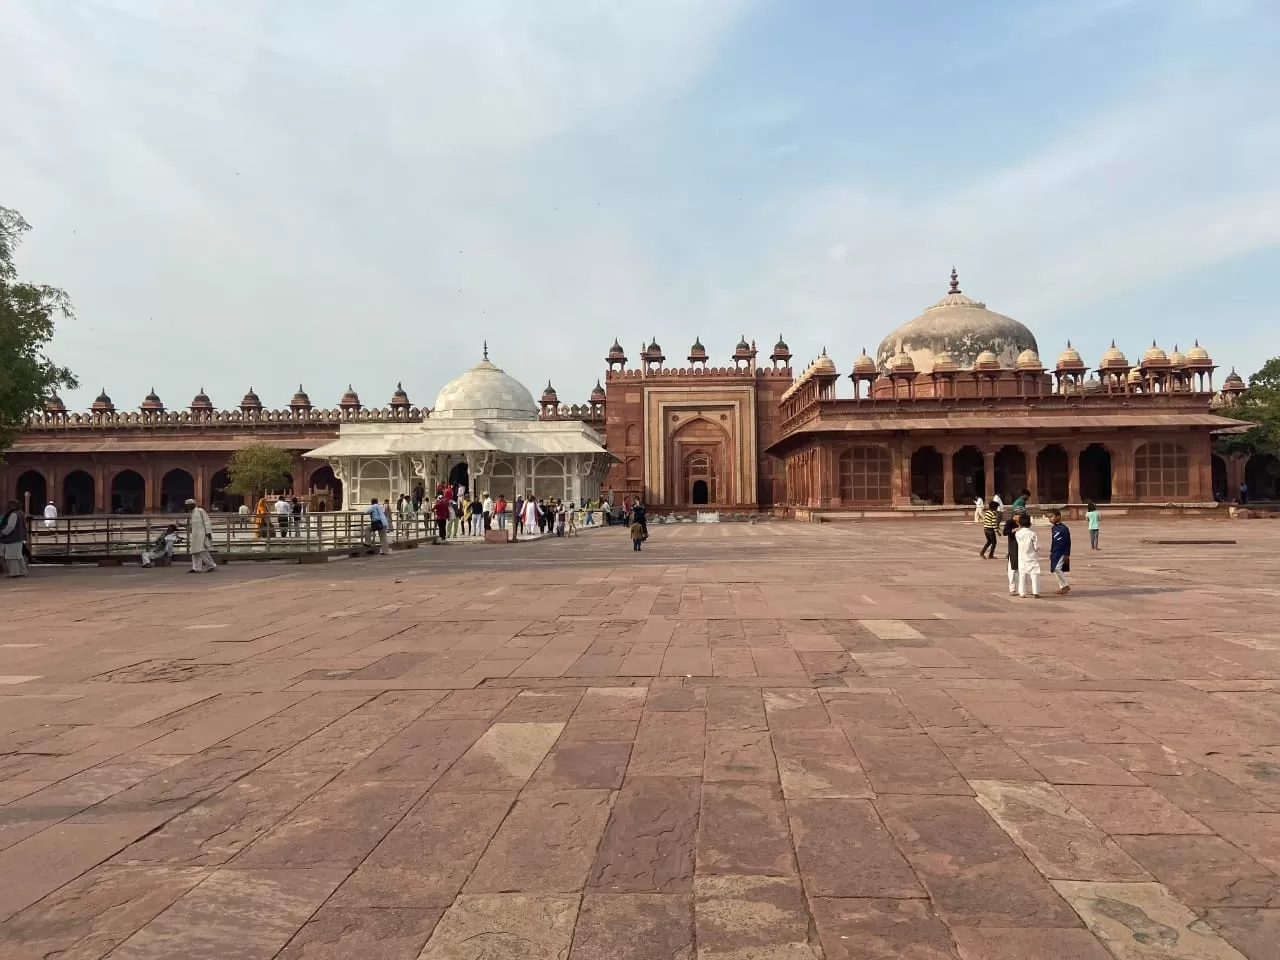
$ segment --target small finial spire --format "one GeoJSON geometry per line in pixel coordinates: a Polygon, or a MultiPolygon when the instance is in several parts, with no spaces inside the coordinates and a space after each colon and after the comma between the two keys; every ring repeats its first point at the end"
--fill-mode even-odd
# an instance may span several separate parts
{"type": "Polygon", "coordinates": [[[956,294],[960,292],[957,270],[954,266],[951,268],[949,293],[956,294]]]}
{"type": "Polygon", "coordinates": [[[1072,349],[1072,344],[1070,339],[1068,339],[1066,345],[1068,349],[1072,349]]]}
{"type": "Polygon", "coordinates": [[[483,342],[483,360],[488,361],[488,355],[487,338],[483,342]]]}

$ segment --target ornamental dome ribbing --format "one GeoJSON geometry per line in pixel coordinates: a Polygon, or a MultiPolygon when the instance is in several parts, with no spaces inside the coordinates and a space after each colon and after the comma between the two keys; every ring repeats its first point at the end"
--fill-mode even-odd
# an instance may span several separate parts
{"type": "Polygon", "coordinates": [[[394,409],[399,408],[407,408],[411,406],[411,402],[407,394],[402,385],[402,382],[397,382],[397,386],[391,398],[389,406],[394,409]]]}
{"type": "Polygon", "coordinates": [[[752,347],[743,335],[735,347],[733,357],[735,360],[740,359],[750,359],[753,354],[752,347]]]}
{"type": "Polygon", "coordinates": [[[866,352],[864,347],[861,353],[854,361],[853,370],[854,375],[859,375],[870,376],[876,374],[878,370],[876,363],[866,352]]]}
{"type": "Polygon", "coordinates": [[[1175,369],[1181,369],[1185,368],[1186,362],[1186,357],[1178,348],[1176,343],[1175,348],[1168,358],[1171,367],[1175,369]]]}
{"type": "Polygon", "coordinates": [[[700,337],[695,337],[695,341],[691,346],[689,352],[689,360],[692,361],[706,358],[707,354],[705,346],[701,344],[700,337]]]}
{"type": "Polygon", "coordinates": [[[292,410],[299,411],[311,410],[312,404],[308,395],[304,390],[302,384],[299,384],[298,389],[291,399],[289,405],[292,410]]]}
{"type": "Polygon", "coordinates": [[[541,395],[541,399],[542,403],[558,403],[558,396],[550,380],[548,380],[547,385],[541,395]]]}
{"type": "Polygon", "coordinates": [[[212,412],[214,408],[211,400],[204,390],[202,385],[190,404],[190,409],[192,413],[212,412]]]}
{"type": "Polygon", "coordinates": [[[1016,360],[1015,366],[1017,370],[1025,372],[1037,372],[1044,369],[1037,352],[1031,349],[1026,349],[1019,354],[1016,360]]]}
{"type": "Polygon", "coordinates": [[[437,397],[432,419],[473,419],[538,420],[539,407],[526,387],[489,361],[486,357],[475,366],[443,387],[437,397]]]}
{"type": "Polygon", "coordinates": [[[830,375],[838,375],[838,370],[834,362],[827,354],[824,346],[822,352],[810,369],[811,373],[815,374],[830,375]]]}
{"type": "Polygon", "coordinates": [[[1224,392],[1239,392],[1246,389],[1246,383],[1237,372],[1234,366],[1225,379],[1222,388],[1224,392]]]}
{"type": "Polygon", "coordinates": [[[65,404],[61,398],[55,393],[47,398],[44,405],[44,409],[46,413],[55,414],[63,414],[67,413],[65,404]]]}
{"type": "Polygon", "coordinates": [[[107,394],[104,388],[93,402],[91,406],[91,410],[101,412],[112,412],[115,410],[114,405],[111,399],[107,394]]]}
{"type": "Polygon", "coordinates": [[[356,392],[350,383],[348,388],[339,401],[339,408],[346,410],[360,410],[362,405],[356,392]]]}
{"type": "Polygon", "coordinates": [[[262,405],[260,399],[251,386],[248,391],[242,398],[240,402],[240,409],[243,411],[261,411],[262,405]]]}
{"type": "Polygon", "coordinates": [[[1056,369],[1060,371],[1078,370],[1082,370],[1086,367],[1080,354],[1072,345],[1068,339],[1066,347],[1059,355],[1056,362],[1056,369]]]}
{"type": "Polygon", "coordinates": [[[932,373],[937,374],[953,374],[959,372],[959,367],[949,353],[943,352],[935,355],[932,369],[932,373]]]}
{"type": "Polygon", "coordinates": [[[901,351],[890,360],[890,370],[894,373],[914,373],[916,370],[914,362],[910,354],[901,351]]]}
{"type": "Polygon", "coordinates": [[[1129,365],[1127,359],[1123,353],[1117,348],[1114,340],[1112,340],[1111,345],[1105,352],[1100,362],[1100,369],[1104,370],[1121,369],[1126,369],[1129,365]]]}
{"type": "Polygon", "coordinates": [[[606,360],[626,360],[625,351],[616,338],[608,352],[606,360]]]}
{"type": "Polygon", "coordinates": [[[987,309],[985,304],[971,299],[961,293],[957,274],[953,268],[948,293],[918,316],[894,330],[878,345],[877,358],[879,366],[885,370],[893,358],[904,352],[911,356],[916,367],[924,371],[931,370],[938,353],[948,353],[960,365],[966,367],[975,363],[979,354],[985,351],[993,352],[1006,366],[1013,367],[1019,353],[1026,349],[1038,350],[1037,342],[1030,330],[1016,320],[987,309]]]}
{"type": "Polygon", "coordinates": [[[595,387],[591,390],[590,398],[592,402],[604,402],[607,398],[607,393],[598,379],[595,387]]]}
{"type": "Polygon", "coordinates": [[[1170,362],[1168,357],[1162,349],[1158,347],[1153,339],[1151,347],[1144,352],[1141,363],[1141,367],[1164,367],[1168,366],[1170,362]]]}
{"type": "Polygon", "coordinates": [[[788,360],[792,357],[789,347],[780,334],[777,342],[774,346],[770,359],[774,361],[784,361],[788,360]]]}
{"type": "Polygon", "coordinates": [[[1186,358],[1186,363],[1189,368],[1195,369],[1212,367],[1213,363],[1207,351],[1196,340],[1192,348],[1187,351],[1186,358]]]}
{"type": "Polygon", "coordinates": [[[142,411],[155,412],[163,412],[164,406],[153,386],[142,402],[141,407],[142,411]]]}
{"type": "Polygon", "coordinates": [[[992,351],[988,350],[983,350],[976,357],[973,364],[973,369],[982,372],[997,372],[1002,369],[1000,358],[992,351]]]}

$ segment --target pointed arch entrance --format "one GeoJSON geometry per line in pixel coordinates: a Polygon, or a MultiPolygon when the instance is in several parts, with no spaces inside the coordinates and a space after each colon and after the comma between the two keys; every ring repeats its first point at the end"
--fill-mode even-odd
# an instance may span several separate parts
{"type": "Polygon", "coordinates": [[[714,422],[704,417],[695,415],[679,425],[671,434],[668,446],[668,462],[676,469],[670,470],[666,495],[667,502],[677,506],[709,506],[724,505],[734,502],[734,494],[726,480],[730,441],[728,433],[714,422]]]}

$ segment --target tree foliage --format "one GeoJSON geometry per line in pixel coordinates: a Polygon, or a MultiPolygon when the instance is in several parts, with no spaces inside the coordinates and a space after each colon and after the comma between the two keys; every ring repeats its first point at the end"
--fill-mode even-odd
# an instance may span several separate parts
{"type": "Polygon", "coordinates": [[[70,301],[65,291],[51,286],[20,282],[13,259],[16,248],[30,227],[17,211],[0,206],[0,454],[11,443],[14,434],[30,414],[42,408],[46,400],[59,389],[77,386],[70,371],[51,362],[44,351],[53,334],[55,317],[72,317],[70,301]]]}
{"type": "Polygon", "coordinates": [[[1224,439],[1223,448],[1226,452],[1267,453],[1280,456],[1280,356],[1268,361],[1251,377],[1247,388],[1226,412],[1230,416],[1257,424],[1245,433],[1227,435],[1224,439]]]}
{"type": "Polygon", "coordinates": [[[270,490],[283,488],[292,465],[292,456],[285,449],[262,442],[254,442],[234,452],[228,467],[230,481],[226,489],[231,493],[251,499],[270,490]]]}

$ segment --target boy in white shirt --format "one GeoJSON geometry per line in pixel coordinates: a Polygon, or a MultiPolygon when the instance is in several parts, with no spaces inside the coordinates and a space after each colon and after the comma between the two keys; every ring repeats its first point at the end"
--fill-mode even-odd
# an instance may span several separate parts
{"type": "Polygon", "coordinates": [[[1018,596],[1023,598],[1027,596],[1025,590],[1027,579],[1030,579],[1032,597],[1039,599],[1039,578],[1040,568],[1038,556],[1038,538],[1031,526],[1031,517],[1026,513],[1021,513],[1018,518],[1019,527],[1015,535],[1018,548],[1018,596]]]}

